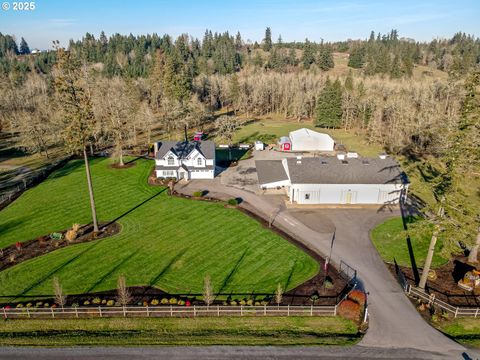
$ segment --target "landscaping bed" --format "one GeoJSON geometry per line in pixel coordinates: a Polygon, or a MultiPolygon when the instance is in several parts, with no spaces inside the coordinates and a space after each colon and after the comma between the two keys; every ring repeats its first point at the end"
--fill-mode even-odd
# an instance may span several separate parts
{"type": "MultiPolygon", "coordinates": [[[[459,287],[457,283],[464,276],[466,272],[474,268],[474,267],[467,264],[467,257],[463,256],[457,256],[445,264],[434,269],[436,277],[435,281],[430,278],[427,282],[427,292],[435,294],[436,298],[446,302],[455,307],[480,307],[480,288],[477,288],[472,291],[467,291],[459,287]]],[[[403,272],[407,280],[411,285],[415,285],[415,278],[411,267],[400,266],[401,271],[403,272]]],[[[395,277],[395,265],[388,262],[387,266],[395,277]]],[[[421,277],[421,269],[419,271],[421,277]]]]}
{"type": "Polygon", "coordinates": [[[23,242],[18,242],[0,250],[0,271],[16,265],[22,262],[51,252],[68,246],[98,240],[112,236],[120,232],[121,226],[117,222],[103,223],[99,224],[99,232],[93,233],[93,224],[84,225],[79,228],[75,239],[71,240],[67,240],[66,234],[68,229],[63,231],[41,236],[35,239],[23,242]]]}

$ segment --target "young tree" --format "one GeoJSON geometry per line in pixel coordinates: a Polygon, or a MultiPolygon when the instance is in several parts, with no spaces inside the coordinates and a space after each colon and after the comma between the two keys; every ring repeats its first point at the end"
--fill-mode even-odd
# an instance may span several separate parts
{"type": "Polygon", "coordinates": [[[94,124],[94,117],[91,100],[91,95],[88,91],[86,69],[82,68],[78,61],[73,56],[71,52],[67,52],[59,48],[57,54],[56,74],[54,79],[56,95],[56,103],[63,120],[62,126],[63,139],[68,149],[73,153],[81,151],[83,152],[85,166],[88,186],[94,231],[95,232],[99,231],[98,227],[93,189],[87,152],[87,146],[92,135],[94,124]]]}
{"type": "Polygon", "coordinates": [[[132,300],[131,294],[126,285],[126,279],[124,275],[120,275],[117,281],[117,301],[124,307],[129,304],[132,300]]]}
{"type": "Polygon", "coordinates": [[[324,45],[322,45],[318,54],[318,56],[316,62],[320,69],[324,71],[328,71],[330,69],[334,68],[334,61],[332,52],[330,48],[324,45]]]}
{"type": "Polygon", "coordinates": [[[213,303],[214,299],[213,286],[212,284],[211,277],[207,274],[204,279],[203,296],[203,300],[207,306],[209,306],[213,303]]]}
{"type": "Polygon", "coordinates": [[[302,58],[301,60],[305,69],[309,69],[311,65],[315,62],[316,52],[316,50],[313,44],[307,39],[305,39],[305,42],[303,48],[302,58]]]}
{"type": "Polygon", "coordinates": [[[332,83],[328,78],[324,89],[321,93],[317,101],[316,110],[316,126],[325,127],[329,128],[330,127],[337,128],[341,125],[342,113],[342,87],[338,79],[332,83]]]}
{"type": "Polygon", "coordinates": [[[277,286],[275,293],[275,301],[279,307],[280,303],[281,304],[283,297],[283,291],[282,287],[280,283],[278,283],[277,286]]]}
{"type": "Polygon", "coordinates": [[[264,51],[268,52],[271,50],[272,46],[272,38],[271,31],[270,27],[267,27],[265,31],[265,36],[262,42],[262,46],[264,51]]]}
{"type": "Polygon", "coordinates": [[[55,299],[55,303],[63,309],[66,304],[66,297],[63,293],[63,290],[61,285],[57,276],[56,275],[53,279],[53,286],[55,299]]]}
{"type": "Polygon", "coordinates": [[[25,39],[22,37],[21,39],[19,52],[21,53],[19,54],[25,55],[30,54],[30,50],[28,45],[25,39]]]}
{"type": "Polygon", "coordinates": [[[238,77],[235,73],[231,76],[229,86],[229,93],[228,95],[230,104],[234,110],[234,113],[236,113],[238,109],[238,104],[240,93],[240,87],[238,79],[238,77]]]}

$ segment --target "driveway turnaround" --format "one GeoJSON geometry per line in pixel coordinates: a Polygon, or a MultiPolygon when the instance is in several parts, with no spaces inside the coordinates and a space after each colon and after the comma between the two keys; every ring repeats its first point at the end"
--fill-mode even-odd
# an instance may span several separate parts
{"type": "Polygon", "coordinates": [[[404,294],[401,287],[387,269],[370,240],[370,230],[378,224],[390,217],[399,215],[399,210],[394,208],[330,208],[286,209],[280,196],[258,195],[251,191],[223,185],[219,178],[212,181],[195,181],[177,187],[178,192],[191,193],[198,190],[208,190],[210,196],[226,199],[239,196],[243,201],[242,206],[266,219],[275,216],[274,224],[313,250],[325,256],[329,254],[334,231],[335,237],[332,254],[332,261],[337,264],[342,260],[357,270],[360,283],[368,293],[369,317],[369,329],[359,345],[353,347],[358,349],[359,354],[363,352],[363,348],[376,348],[385,355],[394,348],[397,359],[402,350],[407,354],[410,350],[429,351],[429,358],[443,354],[450,358],[469,358],[464,355],[476,358],[476,351],[470,350],[448,338],[425,322],[404,294]]]}

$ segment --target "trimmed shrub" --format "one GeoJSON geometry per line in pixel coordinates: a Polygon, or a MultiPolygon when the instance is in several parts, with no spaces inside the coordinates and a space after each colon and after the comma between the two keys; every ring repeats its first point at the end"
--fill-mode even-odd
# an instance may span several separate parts
{"type": "Polygon", "coordinates": [[[246,301],[242,299],[242,300],[239,301],[239,305],[243,305],[242,306],[246,305],[246,301]]]}
{"type": "Polygon", "coordinates": [[[339,315],[347,319],[355,321],[359,321],[360,320],[361,308],[359,304],[351,300],[343,300],[339,305],[337,310],[339,315]]]}
{"type": "Polygon", "coordinates": [[[18,303],[16,306],[16,308],[23,308],[24,307],[22,303],[18,303]]]}
{"type": "Polygon", "coordinates": [[[44,303],[44,307],[46,308],[50,307],[49,303],[44,303]]]}
{"type": "Polygon", "coordinates": [[[41,302],[37,302],[35,305],[35,307],[38,307],[36,308],[43,306],[43,302],[39,301],[41,302]]]}
{"type": "Polygon", "coordinates": [[[65,236],[66,240],[70,242],[75,240],[77,238],[79,229],[80,229],[80,224],[76,223],[74,224],[73,224],[71,229],[66,232],[65,236]]]}
{"type": "Polygon", "coordinates": [[[111,307],[115,305],[115,301],[113,300],[108,300],[106,304],[107,306],[111,307]]]}
{"type": "Polygon", "coordinates": [[[93,304],[97,305],[101,303],[101,299],[99,297],[95,297],[92,301],[92,305],[93,304]]]}
{"type": "Polygon", "coordinates": [[[162,298],[161,300],[161,304],[164,305],[165,305],[169,304],[169,300],[166,298],[162,298]]]}
{"type": "Polygon", "coordinates": [[[170,304],[172,305],[176,305],[177,303],[177,299],[173,298],[172,297],[169,301],[170,304]]]}
{"type": "Polygon", "coordinates": [[[83,305],[87,306],[90,305],[90,301],[89,300],[85,300],[87,301],[84,301],[83,305]]]}
{"type": "Polygon", "coordinates": [[[237,206],[239,202],[238,201],[236,198],[232,198],[227,201],[228,205],[233,206],[237,206]]]}
{"type": "Polygon", "coordinates": [[[105,305],[107,302],[107,300],[103,299],[101,302],[102,305],[105,305]]]}
{"type": "Polygon", "coordinates": [[[254,302],[252,299],[248,299],[250,300],[247,300],[246,305],[251,306],[252,306],[254,302]]]}
{"type": "Polygon", "coordinates": [[[27,308],[31,308],[32,307],[32,303],[27,303],[26,306],[27,308]]]}
{"type": "Polygon", "coordinates": [[[180,306],[184,306],[185,305],[185,301],[181,300],[180,301],[179,299],[177,304],[180,306]]]}
{"type": "Polygon", "coordinates": [[[152,299],[151,301],[151,305],[156,306],[159,304],[159,300],[157,299],[152,299]]]}
{"type": "Polygon", "coordinates": [[[333,284],[332,281],[331,281],[328,279],[326,279],[324,283],[324,287],[327,289],[329,289],[333,288],[333,284]]]}
{"type": "Polygon", "coordinates": [[[365,306],[366,302],[366,295],[363,291],[359,290],[352,290],[348,295],[348,299],[353,301],[360,305],[362,309],[365,306]]]}
{"type": "Polygon", "coordinates": [[[192,194],[193,196],[194,197],[202,197],[203,195],[203,191],[196,191],[192,194]]]}
{"type": "Polygon", "coordinates": [[[230,301],[230,303],[231,306],[236,306],[237,304],[238,303],[234,300],[230,301]]]}

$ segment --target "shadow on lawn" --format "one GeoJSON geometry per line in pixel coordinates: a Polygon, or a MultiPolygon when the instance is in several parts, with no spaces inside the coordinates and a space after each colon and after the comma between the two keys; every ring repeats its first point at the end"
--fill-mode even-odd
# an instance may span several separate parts
{"type": "Polygon", "coordinates": [[[115,222],[116,222],[130,213],[147,203],[159,195],[167,190],[167,188],[164,188],[150,197],[143,201],[124,213],[120,215],[116,218],[109,222],[106,226],[107,226],[115,222]]]}
{"type": "Polygon", "coordinates": [[[167,272],[187,251],[186,247],[185,249],[181,250],[178,254],[174,256],[168,264],[154,277],[150,280],[149,285],[150,286],[154,286],[157,281],[167,272]]]}
{"type": "Polygon", "coordinates": [[[221,293],[223,290],[228,284],[231,279],[237,271],[240,266],[241,263],[245,257],[248,251],[248,249],[247,248],[239,258],[234,266],[230,272],[226,277],[223,282],[218,292],[219,293],[221,293]]]}

